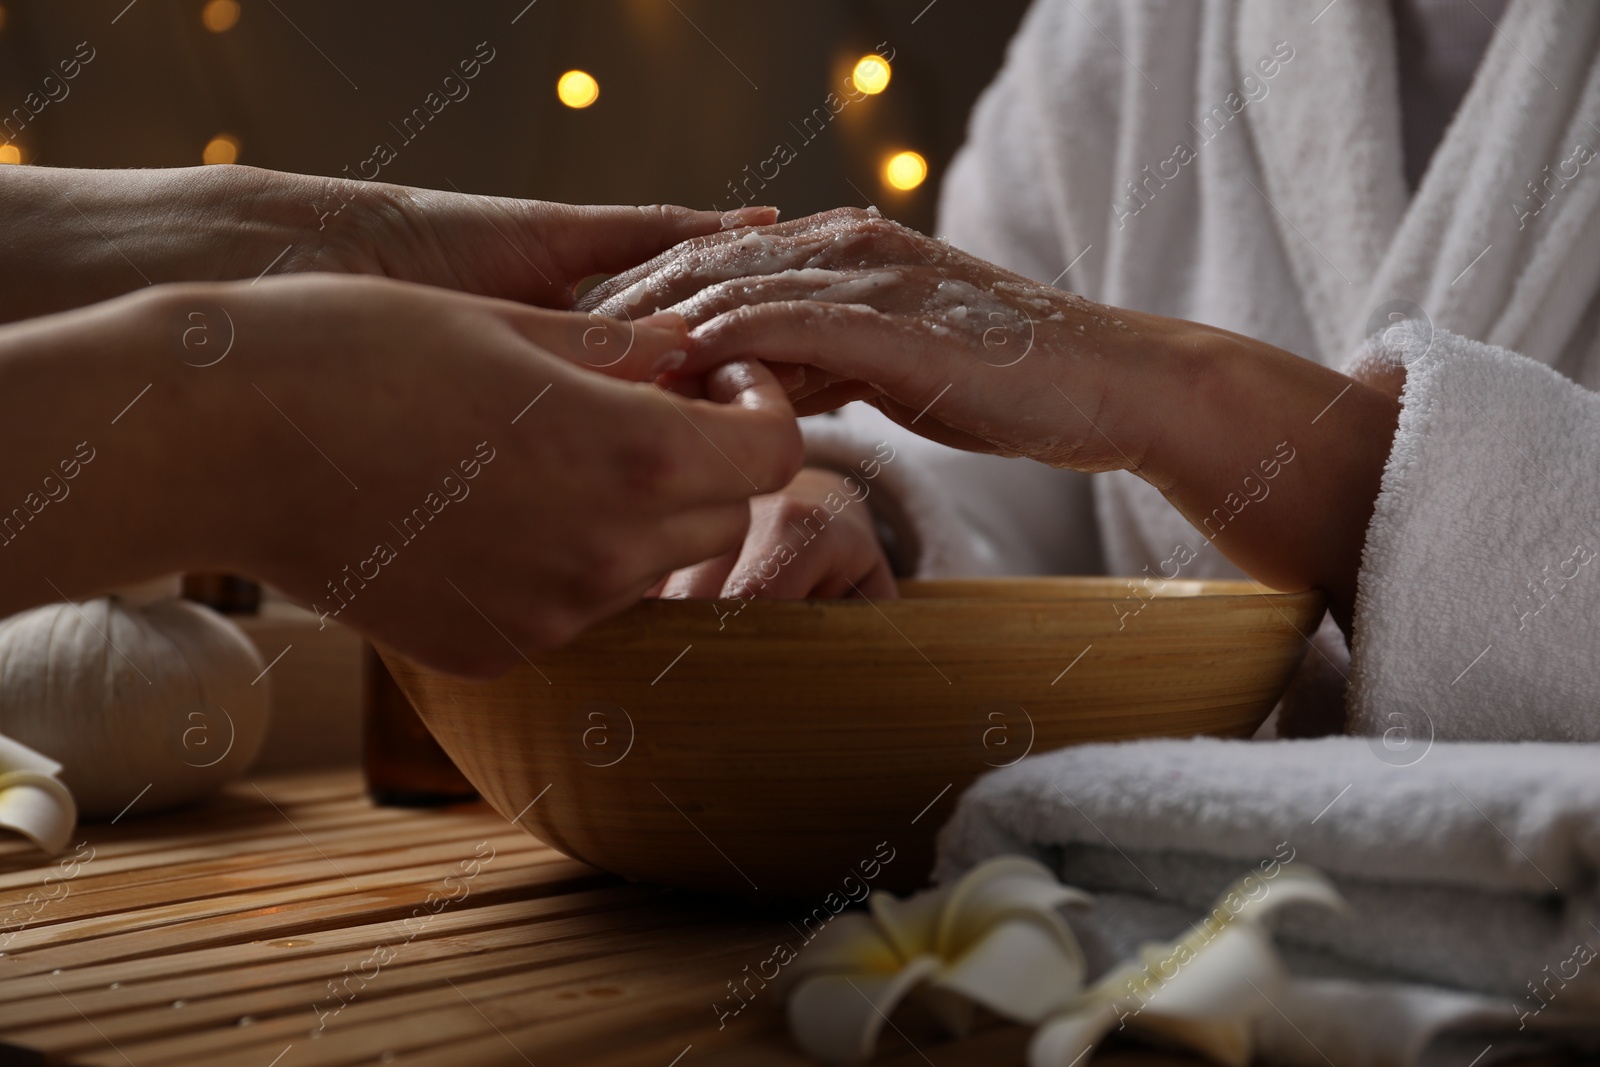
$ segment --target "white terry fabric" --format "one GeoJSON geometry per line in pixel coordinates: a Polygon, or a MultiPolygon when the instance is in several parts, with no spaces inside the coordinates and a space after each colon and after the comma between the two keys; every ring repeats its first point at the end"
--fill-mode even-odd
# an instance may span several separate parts
{"type": "MultiPolygon", "coordinates": [[[[1390,455],[1369,533],[1359,582],[1351,680],[1352,730],[1377,734],[1397,724],[1412,732],[1490,740],[1593,740],[1600,735],[1600,687],[1592,667],[1600,613],[1600,515],[1593,480],[1600,468],[1600,395],[1578,387],[1549,368],[1506,351],[1450,335],[1417,336],[1396,329],[1383,355],[1409,364],[1400,431],[1390,455]]],[[[1590,770],[1600,782],[1600,760],[1590,770]]]]}
{"type": "MultiPolygon", "coordinates": [[[[1334,1062],[1416,1062],[1437,1030],[1472,1023],[1505,1035],[1582,1018],[1600,1032],[1600,745],[1434,743],[1413,739],[1326,738],[1313,741],[1244,742],[1207,739],[1087,745],[1035,757],[987,775],[969,788],[940,836],[937,878],[943,882],[992,855],[1024,852],[1052,866],[1064,882],[1096,894],[1096,907],[1073,920],[1097,969],[1130,956],[1141,941],[1170,939],[1204,913],[1223,888],[1267,859],[1295,859],[1327,873],[1351,907],[1346,916],[1306,909],[1285,911],[1277,933],[1297,982],[1296,1004],[1278,1004],[1302,1030],[1382,1050],[1383,1054],[1334,1062]]],[[[1272,1058],[1312,1063],[1303,1053],[1272,1058]]],[[[1274,1049],[1297,1045],[1285,1037],[1274,1049]]]]}
{"type": "MultiPolygon", "coordinates": [[[[1600,149],[1600,8],[1589,0],[1512,0],[1414,198],[1405,185],[1392,18],[1387,0],[1037,0],[974,116],[968,142],[945,179],[941,230],[957,245],[1016,271],[1111,304],[1210,323],[1337,367],[1359,352],[1391,301],[1411,301],[1432,331],[1432,355],[1410,367],[1403,419],[1368,542],[1355,627],[1350,723],[1369,730],[1421,704],[1441,738],[1600,738],[1600,684],[1585,667],[1599,616],[1586,564],[1539,619],[1539,637],[1505,637],[1457,684],[1450,683],[1497,635],[1509,595],[1567,561],[1579,536],[1600,551],[1600,486],[1576,473],[1600,468],[1600,420],[1584,387],[1600,384],[1600,159],[1577,164],[1577,145],[1600,149]],[[1179,142],[1192,146],[1193,160],[1171,166],[1179,142]],[[1547,481],[1520,459],[1535,452],[1547,481]],[[1492,354],[1469,337],[1526,357],[1492,354]],[[1428,547],[1444,535],[1451,554],[1428,547]]],[[[1025,461],[988,460],[1021,470],[1007,480],[950,466],[922,484],[948,502],[904,501],[906,515],[948,517],[965,498],[1016,530],[1004,544],[969,522],[938,536],[979,542],[990,574],[1024,570],[1072,532],[1040,499],[1052,496],[1076,510],[1089,482],[1105,572],[1139,576],[1187,545],[1197,555],[1182,577],[1230,577],[1239,573],[1151,487],[1125,471],[1078,480],[1025,461]]],[[[883,436],[883,419],[869,410],[848,415],[864,440],[883,436]]],[[[1337,685],[1348,668],[1338,653],[1307,655],[1337,685]]]]}

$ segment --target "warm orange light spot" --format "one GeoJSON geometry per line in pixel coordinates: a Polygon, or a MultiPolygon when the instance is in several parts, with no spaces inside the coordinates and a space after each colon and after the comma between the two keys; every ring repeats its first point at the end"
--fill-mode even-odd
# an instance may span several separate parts
{"type": "Polygon", "coordinates": [[[208,0],[202,10],[201,18],[205,28],[214,33],[222,33],[231,29],[240,20],[241,8],[237,0],[208,0]]]}
{"type": "Polygon", "coordinates": [[[870,54],[861,58],[855,65],[851,75],[851,79],[856,88],[865,94],[874,95],[882,92],[887,88],[893,72],[888,61],[878,54],[870,54]]]}
{"type": "Polygon", "coordinates": [[[23,157],[20,148],[14,144],[6,144],[0,147],[0,164],[21,164],[23,157]]]}
{"type": "Polygon", "coordinates": [[[570,70],[562,75],[558,81],[557,90],[558,97],[563,104],[570,108],[579,109],[586,108],[596,102],[600,91],[597,80],[587,72],[580,70],[570,70]]]}
{"type": "Polygon", "coordinates": [[[4,28],[6,21],[7,12],[4,6],[0,4],[0,29],[4,28]]]}
{"type": "Polygon", "coordinates": [[[236,162],[239,156],[240,143],[237,137],[224,133],[213,137],[204,148],[202,155],[203,164],[212,165],[231,164],[236,162]]]}
{"type": "Polygon", "coordinates": [[[902,151],[890,157],[885,164],[883,174],[885,182],[893,188],[902,191],[909,191],[921,185],[928,175],[928,166],[924,157],[915,151],[902,151]]]}

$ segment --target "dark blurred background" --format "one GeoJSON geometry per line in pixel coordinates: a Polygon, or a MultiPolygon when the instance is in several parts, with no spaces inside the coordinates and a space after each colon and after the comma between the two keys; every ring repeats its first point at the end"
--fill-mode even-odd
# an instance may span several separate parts
{"type": "Polygon", "coordinates": [[[970,106],[997,69],[1027,0],[810,0],[804,3],[718,0],[489,0],[483,2],[252,0],[0,0],[0,159],[13,163],[92,167],[165,167],[229,161],[316,174],[366,176],[421,186],[585,203],[671,202],[728,208],[744,197],[781,206],[787,218],[841,204],[873,204],[918,228],[931,229],[940,175],[962,138],[970,106]],[[873,96],[845,85],[859,59],[876,51],[891,59],[889,86],[873,96]],[[926,157],[928,179],[908,191],[893,188],[884,166],[904,150],[926,157]],[[600,94],[587,108],[566,107],[557,97],[558,79],[573,69],[592,75],[600,94]],[[373,156],[384,143],[394,157],[373,156]]]}

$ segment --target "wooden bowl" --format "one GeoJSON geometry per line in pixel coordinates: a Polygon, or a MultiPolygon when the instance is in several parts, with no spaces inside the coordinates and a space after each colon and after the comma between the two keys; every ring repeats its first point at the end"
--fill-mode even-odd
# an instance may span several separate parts
{"type": "Polygon", "coordinates": [[[1321,593],[1270,593],[1246,582],[1044,578],[902,582],[900,601],[749,601],[683,601],[647,601],[491,683],[469,682],[415,666],[387,651],[383,658],[437,739],[493,807],[561,851],[630,879],[786,901],[920,886],[930,871],[934,836],[965,786],[985,771],[1068,744],[1160,736],[1248,736],[1260,725],[1286,686],[1324,609],[1321,593]]]}

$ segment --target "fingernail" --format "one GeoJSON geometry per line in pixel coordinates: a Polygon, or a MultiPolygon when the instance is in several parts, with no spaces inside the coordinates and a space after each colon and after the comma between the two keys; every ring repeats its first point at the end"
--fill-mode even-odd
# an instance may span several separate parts
{"type": "Polygon", "coordinates": [[[769,206],[746,206],[726,212],[721,217],[721,229],[726,230],[750,226],[770,225],[778,221],[780,209],[769,206]]]}
{"type": "Polygon", "coordinates": [[[687,360],[687,352],[681,349],[675,349],[663,353],[657,360],[652,369],[652,375],[657,376],[675,371],[682,367],[687,360]]]}

